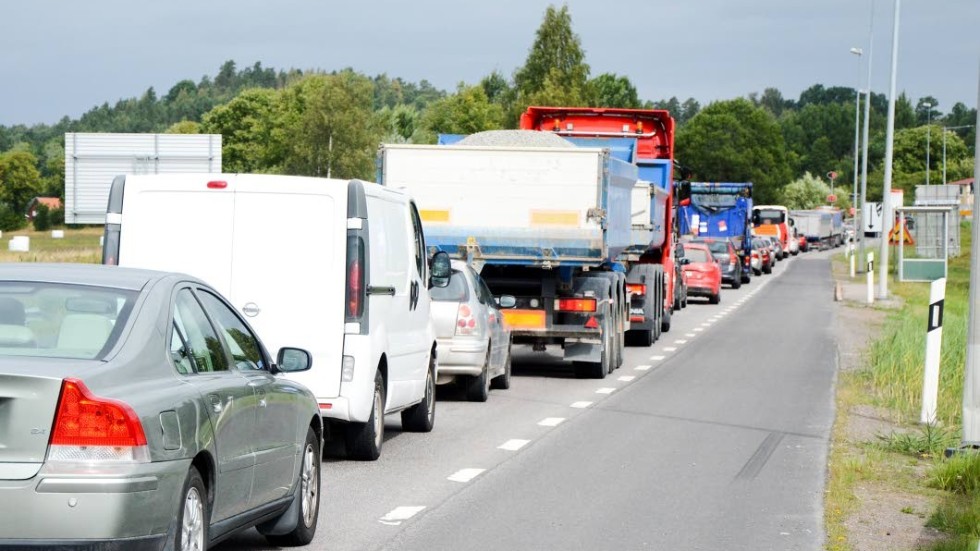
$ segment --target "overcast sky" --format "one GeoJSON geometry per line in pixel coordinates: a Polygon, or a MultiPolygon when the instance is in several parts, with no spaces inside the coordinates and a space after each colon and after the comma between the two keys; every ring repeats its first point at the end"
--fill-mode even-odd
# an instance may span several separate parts
{"type": "MultiPolygon", "coordinates": [[[[161,97],[179,80],[216,74],[223,61],[234,59],[240,68],[260,62],[266,67],[334,70],[346,67],[371,75],[385,73],[412,81],[427,79],[439,88],[452,90],[459,81],[474,83],[495,69],[510,77],[524,61],[549,2],[545,0],[385,0],[344,2],[330,0],[31,0],[4,2],[0,30],[0,125],[52,123],[66,115],[75,118],[98,104],[140,95],[152,85],[161,97]]],[[[693,98],[704,104],[776,87],[789,99],[814,84],[866,87],[868,49],[872,0],[568,0],[575,32],[579,35],[594,76],[607,71],[630,77],[642,99],[693,98]],[[863,60],[848,52],[851,47],[864,48],[863,60]]],[[[902,3],[897,88],[915,100],[933,94],[945,114],[955,102],[976,106],[980,55],[980,0],[906,0],[902,3]]],[[[872,88],[878,93],[888,92],[894,0],[875,0],[873,72],[872,88]]]]}

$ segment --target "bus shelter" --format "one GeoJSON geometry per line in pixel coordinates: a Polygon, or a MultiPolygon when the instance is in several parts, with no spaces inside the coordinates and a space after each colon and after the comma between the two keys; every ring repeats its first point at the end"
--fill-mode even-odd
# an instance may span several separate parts
{"type": "Polygon", "coordinates": [[[894,209],[898,221],[889,237],[890,241],[897,242],[897,259],[898,281],[931,281],[941,278],[947,277],[949,256],[958,256],[960,251],[958,226],[959,222],[957,208],[948,206],[902,206],[894,209]]]}

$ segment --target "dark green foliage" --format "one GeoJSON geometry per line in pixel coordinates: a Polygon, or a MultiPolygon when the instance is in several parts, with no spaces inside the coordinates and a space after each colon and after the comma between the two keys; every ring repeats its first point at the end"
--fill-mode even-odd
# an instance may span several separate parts
{"type": "Polygon", "coordinates": [[[49,213],[49,218],[51,227],[61,227],[65,225],[65,213],[63,208],[58,208],[56,209],[51,209],[49,213]]]}
{"type": "Polygon", "coordinates": [[[35,209],[35,212],[33,222],[34,229],[37,231],[47,231],[51,226],[50,211],[49,207],[43,204],[38,204],[35,209]]]}
{"type": "Polygon", "coordinates": [[[0,204],[0,231],[14,231],[24,227],[26,220],[22,212],[13,210],[8,204],[0,204]]]}

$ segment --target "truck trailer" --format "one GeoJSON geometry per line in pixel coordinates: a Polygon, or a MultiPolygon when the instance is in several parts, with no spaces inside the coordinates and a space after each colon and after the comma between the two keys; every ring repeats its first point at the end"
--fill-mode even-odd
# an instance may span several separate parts
{"type": "Polygon", "coordinates": [[[602,379],[621,363],[624,332],[628,324],[626,274],[616,270],[615,261],[631,244],[630,201],[637,179],[637,166],[614,158],[608,149],[581,147],[536,132],[502,131],[491,146],[464,145],[467,140],[481,140],[479,133],[455,145],[383,145],[379,152],[379,184],[411,192],[418,204],[427,246],[431,252],[444,251],[453,257],[467,260],[480,274],[495,295],[514,295],[516,307],[502,311],[511,330],[514,344],[527,344],[539,351],[561,348],[564,359],[573,361],[577,375],[602,379]],[[516,134],[514,146],[498,145],[508,141],[508,133],[516,134]]]}
{"type": "Polygon", "coordinates": [[[701,237],[730,238],[735,245],[742,267],[742,276],[741,283],[749,283],[752,271],[751,264],[752,242],[752,183],[734,183],[682,182],[678,188],[678,226],[680,234],[701,237]]]}

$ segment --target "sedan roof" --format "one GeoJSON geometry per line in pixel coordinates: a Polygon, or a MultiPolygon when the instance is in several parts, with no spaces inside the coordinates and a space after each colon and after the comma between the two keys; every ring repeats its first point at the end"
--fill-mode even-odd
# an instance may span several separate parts
{"type": "Polygon", "coordinates": [[[172,274],[163,272],[104,265],[88,264],[75,264],[3,263],[0,267],[0,281],[30,281],[98,286],[134,290],[141,290],[148,282],[157,280],[172,274]]]}

